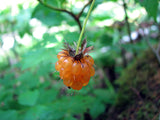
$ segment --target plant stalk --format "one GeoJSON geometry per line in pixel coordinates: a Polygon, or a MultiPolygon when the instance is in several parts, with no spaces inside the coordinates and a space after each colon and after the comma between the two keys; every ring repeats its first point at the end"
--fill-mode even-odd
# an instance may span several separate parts
{"type": "Polygon", "coordinates": [[[90,15],[90,14],[95,2],[95,0],[93,0],[90,8],[88,13],[84,22],[84,24],[82,28],[82,30],[79,37],[77,44],[76,53],[77,56],[79,49],[79,48],[83,35],[87,22],[90,15]]]}

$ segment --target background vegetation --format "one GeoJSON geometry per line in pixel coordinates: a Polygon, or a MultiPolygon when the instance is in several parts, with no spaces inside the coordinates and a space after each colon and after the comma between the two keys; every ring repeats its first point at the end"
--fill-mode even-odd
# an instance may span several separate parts
{"type": "Polygon", "coordinates": [[[0,10],[0,120],[83,120],[133,120],[158,120],[160,111],[160,71],[159,67],[160,61],[159,51],[160,47],[159,40],[160,31],[159,0],[96,0],[92,13],[90,17],[85,31],[84,38],[87,38],[88,46],[94,46],[94,50],[90,54],[95,60],[95,68],[96,72],[94,77],[92,77],[88,85],[79,91],[68,89],[59,78],[59,73],[55,71],[55,64],[57,60],[56,54],[63,48],[63,43],[66,41],[72,45],[77,41],[85,18],[92,0],[16,0],[1,1],[0,10]]]}

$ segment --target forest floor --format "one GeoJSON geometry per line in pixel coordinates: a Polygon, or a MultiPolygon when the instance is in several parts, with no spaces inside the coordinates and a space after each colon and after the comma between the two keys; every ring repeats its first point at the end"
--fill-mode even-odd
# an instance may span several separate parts
{"type": "Polygon", "coordinates": [[[146,51],[140,56],[136,58],[135,62],[128,67],[123,72],[121,76],[115,83],[119,85],[118,94],[116,105],[106,110],[105,117],[109,120],[157,120],[160,116],[160,68],[156,58],[152,52],[148,50],[149,51],[146,51]]]}

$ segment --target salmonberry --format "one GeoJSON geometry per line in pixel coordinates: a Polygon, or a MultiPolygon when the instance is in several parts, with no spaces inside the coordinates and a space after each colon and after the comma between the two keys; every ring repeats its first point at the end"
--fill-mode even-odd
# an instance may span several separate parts
{"type": "Polygon", "coordinates": [[[87,52],[94,48],[92,47],[86,48],[86,40],[84,40],[82,44],[78,54],[76,54],[75,49],[74,49],[67,44],[65,42],[65,45],[66,49],[64,49],[60,52],[59,52],[57,56],[58,60],[55,65],[55,69],[60,72],[60,78],[63,79],[63,83],[69,88],[76,89],[74,90],[79,90],[84,86],[86,86],[89,82],[91,76],[94,76],[95,72],[95,70],[93,66],[94,65],[94,61],[92,57],[88,55],[86,55],[86,51],[87,52]]]}

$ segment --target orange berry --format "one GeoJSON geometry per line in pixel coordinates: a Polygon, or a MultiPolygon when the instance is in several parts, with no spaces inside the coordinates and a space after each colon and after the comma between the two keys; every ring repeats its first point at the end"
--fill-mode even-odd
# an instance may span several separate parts
{"type": "Polygon", "coordinates": [[[67,57],[60,57],[59,60],[59,64],[62,64],[63,63],[66,58],[67,60],[67,57]]]}
{"type": "Polygon", "coordinates": [[[58,71],[60,71],[61,66],[58,61],[57,61],[55,65],[55,69],[58,71]]]}
{"type": "Polygon", "coordinates": [[[86,63],[82,63],[81,66],[82,72],[81,70],[82,74],[86,74],[90,75],[90,71],[89,67],[86,63]]]}
{"type": "Polygon", "coordinates": [[[72,78],[68,75],[69,76],[64,76],[63,81],[63,83],[67,86],[71,86],[73,83],[73,78],[72,78]]]}
{"type": "Polygon", "coordinates": [[[59,72],[60,72],[60,78],[63,79],[64,69],[65,68],[61,68],[59,72]]]}
{"type": "Polygon", "coordinates": [[[80,76],[75,76],[73,82],[71,86],[71,88],[76,90],[80,90],[83,86],[82,82],[77,78],[80,76]]]}
{"type": "Polygon", "coordinates": [[[90,77],[89,75],[84,75],[81,77],[81,81],[83,84],[83,86],[85,86],[89,83],[90,77]]]}
{"type": "Polygon", "coordinates": [[[75,61],[72,66],[72,71],[73,75],[77,75],[81,73],[81,63],[79,61],[75,61]]]}
{"type": "Polygon", "coordinates": [[[65,69],[71,69],[72,67],[73,62],[71,57],[66,58],[63,62],[63,64],[62,64],[65,69]]]}
{"type": "Polygon", "coordinates": [[[84,83],[83,82],[83,86],[84,86],[88,85],[89,81],[88,81],[84,83]]]}
{"type": "Polygon", "coordinates": [[[66,68],[63,72],[63,80],[73,80],[73,76],[71,72],[67,69],[66,71],[66,68]]]}
{"type": "Polygon", "coordinates": [[[55,65],[55,69],[60,72],[60,78],[63,79],[63,83],[68,87],[76,90],[80,90],[83,86],[86,86],[89,82],[91,76],[94,76],[95,72],[94,67],[93,68],[94,61],[92,57],[88,55],[84,55],[82,52],[76,55],[75,54],[75,50],[71,48],[68,48],[68,50],[63,50],[60,52],[59,52],[57,56],[58,60],[55,65]]]}
{"type": "Polygon", "coordinates": [[[88,55],[87,54],[84,58],[86,62],[87,62],[92,65],[94,64],[94,61],[92,57],[88,55]]]}
{"type": "Polygon", "coordinates": [[[95,71],[94,67],[91,67],[91,76],[94,76],[95,72],[95,71]]]}

